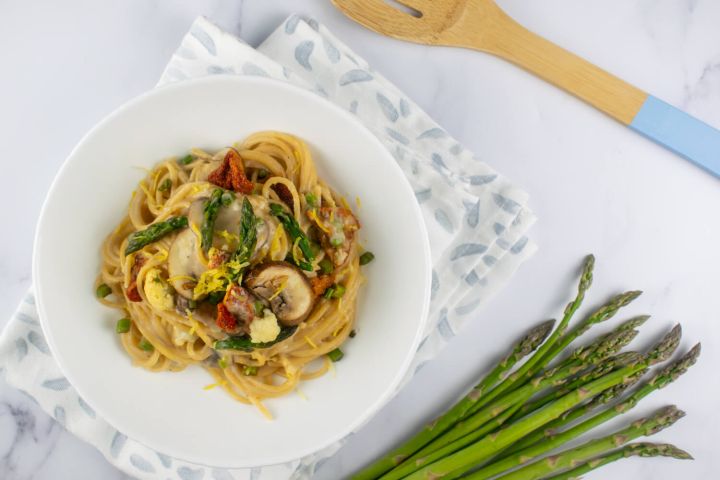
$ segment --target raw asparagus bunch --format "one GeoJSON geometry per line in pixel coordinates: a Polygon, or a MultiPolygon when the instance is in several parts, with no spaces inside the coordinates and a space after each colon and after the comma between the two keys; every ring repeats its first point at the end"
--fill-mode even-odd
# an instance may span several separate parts
{"type": "Polygon", "coordinates": [[[682,332],[678,324],[645,353],[621,352],[638,334],[638,330],[649,317],[640,315],[622,323],[610,332],[571,350],[569,346],[595,325],[608,320],[640,295],[640,291],[630,291],[617,295],[572,326],[570,321],[580,307],[593,279],[594,257],[588,256],[584,263],[575,297],[567,306],[556,328],[554,321],[544,322],[531,330],[455,405],[403,444],[354,476],[356,480],[440,479],[471,478],[475,480],[490,479],[572,478],[614,461],[632,456],[690,458],[688,454],[671,445],[656,445],[644,443],[625,444],[633,439],[651,434],[674,423],[683,413],[671,406],[645,420],[634,422],[621,431],[549,457],[549,453],[635,407],[642,398],[676,380],[694,364],[700,353],[699,344],[677,360],[657,369],[646,382],[638,384],[650,368],[671,358],[679,344],[682,332]]]}

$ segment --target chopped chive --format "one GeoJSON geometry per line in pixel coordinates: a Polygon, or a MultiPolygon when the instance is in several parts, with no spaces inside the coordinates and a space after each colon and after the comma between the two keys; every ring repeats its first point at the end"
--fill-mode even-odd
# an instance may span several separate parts
{"type": "Polygon", "coordinates": [[[169,191],[172,185],[172,182],[170,178],[166,178],[160,185],[158,189],[158,190],[162,192],[166,192],[169,191]]]}
{"type": "Polygon", "coordinates": [[[327,354],[327,355],[330,359],[333,362],[337,362],[341,360],[344,356],[343,352],[340,348],[336,348],[327,354]]]}
{"type": "Polygon", "coordinates": [[[195,157],[190,154],[188,154],[183,157],[177,160],[178,163],[182,165],[187,165],[194,161],[195,157]]]}
{"type": "Polygon", "coordinates": [[[260,169],[258,172],[258,177],[259,179],[263,179],[267,177],[269,174],[269,172],[265,169],[260,169]]]}
{"type": "Polygon", "coordinates": [[[375,257],[373,253],[369,251],[366,251],[360,256],[359,260],[360,266],[365,265],[371,262],[375,257]]]}
{"type": "Polygon", "coordinates": [[[128,318],[123,318],[119,320],[118,320],[116,324],[116,333],[120,334],[129,332],[131,327],[131,320],[128,318]]]}
{"type": "Polygon", "coordinates": [[[96,292],[96,296],[99,298],[104,298],[112,293],[112,290],[107,284],[103,283],[97,287],[96,292]]]}
{"type": "Polygon", "coordinates": [[[312,208],[316,207],[317,205],[317,198],[315,194],[309,192],[305,194],[306,203],[312,208]]]}
{"type": "Polygon", "coordinates": [[[346,290],[346,288],[342,285],[337,284],[335,287],[332,297],[337,299],[341,298],[344,294],[346,290]]]}
{"type": "Polygon", "coordinates": [[[356,335],[357,334],[355,330],[354,329],[349,333],[349,336],[350,338],[354,338],[356,335]]]}
{"type": "Polygon", "coordinates": [[[255,315],[259,317],[263,315],[264,307],[263,303],[259,300],[254,302],[254,305],[255,315]]]}
{"type": "Polygon", "coordinates": [[[138,347],[144,351],[149,352],[153,351],[155,349],[154,348],[153,344],[143,337],[140,341],[138,345],[138,347]]]}
{"type": "Polygon", "coordinates": [[[332,273],[334,269],[334,266],[332,262],[328,258],[324,258],[319,262],[318,266],[319,266],[322,273],[326,275],[332,273]]]}
{"type": "Polygon", "coordinates": [[[253,376],[257,375],[258,371],[258,367],[256,366],[245,366],[243,370],[244,375],[247,376],[253,376]]]}
{"type": "Polygon", "coordinates": [[[227,368],[228,364],[226,359],[221,357],[218,361],[218,364],[219,368],[223,369],[227,368]]]}
{"type": "Polygon", "coordinates": [[[323,295],[325,297],[323,298],[329,299],[333,298],[334,293],[335,289],[334,286],[331,286],[326,289],[323,295]]]}

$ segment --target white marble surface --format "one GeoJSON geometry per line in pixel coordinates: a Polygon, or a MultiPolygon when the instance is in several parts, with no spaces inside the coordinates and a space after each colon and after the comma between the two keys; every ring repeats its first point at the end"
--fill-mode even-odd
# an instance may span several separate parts
{"type": "MultiPolygon", "coordinates": [[[[467,51],[422,47],[382,38],[348,21],[323,0],[127,0],[120,2],[89,0],[0,1],[0,120],[3,187],[0,191],[4,229],[0,246],[0,327],[30,284],[32,234],[43,196],[62,160],[87,129],[120,103],[154,86],[167,59],[194,18],[201,13],[256,44],[292,11],[314,15],[406,92],[460,140],[530,193],[539,221],[532,234],[542,248],[464,334],[415,378],[409,386],[317,474],[320,479],[339,479],[384,450],[453,400],[525,325],[559,313],[571,289],[570,282],[580,257],[591,250],[599,259],[592,304],[622,288],[637,287],[647,292],[630,311],[656,314],[643,339],[676,321],[684,322],[686,342],[702,339],[705,348],[700,364],[683,380],[644,401],[638,413],[673,401],[688,412],[688,417],[656,438],[673,442],[695,454],[695,462],[633,459],[613,465],[591,478],[652,479],[720,477],[720,458],[714,450],[720,425],[720,377],[713,368],[720,363],[720,297],[717,293],[717,267],[720,263],[720,182],[564,94],[512,66],[485,55],[467,51]]],[[[715,0],[547,0],[541,2],[502,0],[501,5],[523,24],[658,96],[720,128],[720,4],[715,0]]],[[[126,479],[92,448],[63,431],[28,398],[0,381],[0,479],[126,479]]]]}

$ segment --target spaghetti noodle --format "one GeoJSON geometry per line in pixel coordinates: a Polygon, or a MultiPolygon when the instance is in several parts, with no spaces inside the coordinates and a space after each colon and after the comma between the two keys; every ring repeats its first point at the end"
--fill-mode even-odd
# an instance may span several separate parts
{"type": "Polygon", "coordinates": [[[165,160],[147,174],[131,197],[126,215],[102,245],[102,267],[97,283],[100,301],[123,312],[124,318],[118,325],[121,343],[135,364],[153,371],[179,371],[192,364],[199,364],[215,378],[211,387],[221,387],[240,402],[252,404],[271,417],[262,400],[296,391],[299,381],[321,377],[342,354],[339,348],[353,331],[357,296],[362,279],[356,233],[361,226],[345,200],[319,178],[306,143],[291,135],[271,131],[252,134],[243,142],[213,154],[195,148],[184,158],[165,160]]]}

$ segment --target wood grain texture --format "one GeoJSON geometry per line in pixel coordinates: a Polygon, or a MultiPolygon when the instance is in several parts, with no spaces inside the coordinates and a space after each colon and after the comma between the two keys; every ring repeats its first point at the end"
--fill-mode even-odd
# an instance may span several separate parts
{"type": "Polygon", "coordinates": [[[583,100],[624,124],[629,125],[647,98],[647,93],[523,27],[511,18],[492,0],[396,0],[421,14],[417,17],[401,11],[382,0],[333,0],[334,4],[348,16],[370,29],[392,37],[424,44],[462,47],[487,52],[510,61],[583,100]]]}

